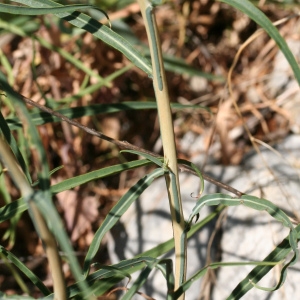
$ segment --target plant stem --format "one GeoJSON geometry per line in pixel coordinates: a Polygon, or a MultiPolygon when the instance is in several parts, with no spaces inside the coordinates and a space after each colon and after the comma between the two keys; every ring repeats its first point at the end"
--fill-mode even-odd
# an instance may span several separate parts
{"type": "Polygon", "coordinates": [[[45,245],[45,249],[49,262],[50,268],[52,272],[54,291],[54,299],[61,300],[66,300],[66,293],[65,282],[63,272],[61,266],[61,262],[57,247],[56,241],[53,235],[49,230],[44,219],[39,211],[33,201],[29,201],[34,194],[34,190],[32,189],[25,176],[19,167],[17,162],[13,155],[11,150],[4,138],[0,134],[0,156],[3,162],[6,166],[11,174],[13,180],[20,190],[24,199],[28,199],[28,204],[34,220],[36,226],[42,240],[45,245]]]}
{"type": "MultiPolygon", "coordinates": [[[[186,263],[186,237],[184,231],[185,227],[181,199],[178,175],[177,156],[176,151],[174,131],[168,90],[161,49],[156,22],[151,3],[146,0],[138,0],[145,23],[150,49],[153,73],[153,83],[157,102],[161,133],[162,142],[164,151],[164,157],[167,168],[175,175],[172,179],[169,173],[165,175],[168,193],[173,229],[173,234],[175,246],[175,290],[185,281],[186,263]],[[176,180],[176,190],[172,189],[172,185],[171,180],[176,180]]],[[[183,296],[179,299],[184,299],[184,294],[183,296]]]]}

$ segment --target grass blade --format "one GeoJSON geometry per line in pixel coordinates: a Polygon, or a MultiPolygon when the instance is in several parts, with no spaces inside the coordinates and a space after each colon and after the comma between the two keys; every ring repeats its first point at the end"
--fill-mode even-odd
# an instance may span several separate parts
{"type": "Polygon", "coordinates": [[[62,7],[44,8],[31,8],[13,5],[5,4],[0,3],[0,12],[3,13],[15,14],[26,15],[34,15],[53,14],[64,13],[73,12],[77,10],[82,10],[94,8],[98,9],[97,8],[91,5],[78,4],[61,6],[62,7]]]}
{"type": "Polygon", "coordinates": [[[22,272],[26,277],[30,279],[37,288],[46,296],[50,294],[51,292],[36,275],[29,269],[13,254],[0,245],[0,252],[22,272]]]}
{"type": "MultiPolygon", "coordinates": [[[[185,60],[179,58],[175,56],[164,54],[163,56],[164,66],[167,71],[173,72],[179,74],[188,74],[186,75],[201,77],[211,81],[215,81],[224,82],[225,78],[223,76],[219,75],[215,75],[211,73],[209,73],[203,72],[196,68],[186,63],[185,60]]],[[[147,53],[147,50],[145,50],[145,53],[147,53]]],[[[148,57],[147,54],[146,57],[148,57]]]]}
{"type": "Polygon", "coordinates": [[[128,191],[118,202],[112,209],[106,217],[102,224],[95,234],[94,238],[90,246],[87,254],[85,260],[83,268],[85,275],[87,275],[89,271],[90,265],[99,248],[101,241],[103,237],[116,223],[127,210],[130,206],[142,193],[146,188],[150,186],[154,179],[163,175],[165,171],[160,168],[156,169],[138,181],[135,185],[131,187],[128,191]]]}
{"type": "MultiPolygon", "coordinates": [[[[182,294],[189,289],[192,284],[198,279],[202,277],[206,274],[208,270],[212,269],[216,269],[222,267],[226,267],[239,266],[246,265],[244,266],[252,265],[267,266],[272,268],[279,263],[276,261],[262,261],[264,262],[257,261],[259,262],[253,261],[249,261],[251,262],[222,262],[212,263],[206,266],[200,270],[185,282],[180,288],[176,290],[174,294],[174,298],[176,299],[182,294]]],[[[240,298],[234,298],[231,300],[235,299],[236,300],[240,298]]]]}
{"type": "Polygon", "coordinates": [[[145,158],[155,164],[159,167],[163,168],[164,164],[163,166],[163,160],[146,153],[134,150],[122,150],[121,153],[129,153],[141,156],[145,158]]]}
{"type": "MultiPolygon", "coordinates": [[[[156,261],[156,259],[151,257],[142,257],[133,259],[121,261],[121,262],[114,265],[109,268],[103,268],[87,276],[86,280],[91,288],[89,289],[96,295],[101,295],[114,286],[119,282],[128,276],[128,274],[131,274],[147,266],[147,264],[152,263],[156,261]],[[118,274],[116,276],[116,270],[118,270],[118,274]]],[[[67,292],[69,299],[77,296],[79,292],[78,283],[76,283],[68,287],[67,292]]],[[[47,300],[53,299],[53,293],[43,299],[47,300]]]]}
{"type": "Polygon", "coordinates": [[[254,197],[256,196],[244,195],[239,198],[233,198],[228,195],[217,193],[219,194],[213,194],[207,195],[199,199],[193,209],[192,213],[189,218],[188,223],[191,223],[194,217],[198,215],[201,209],[204,205],[211,206],[222,204],[228,206],[234,206],[243,205],[254,209],[260,211],[266,211],[272,217],[283,224],[286,227],[290,229],[289,240],[290,245],[294,252],[294,256],[289,262],[285,264],[281,271],[281,275],[278,284],[274,287],[269,288],[258,286],[255,282],[251,282],[255,287],[267,291],[273,291],[279,289],[283,284],[285,280],[287,273],[288,267],[293,265],[297,262],[299,254],[297,247],[297,232],[287,215],[284,212],[271,202],[265,199],[254,197]]]}
{"type": "Polygon", "coordinates": [[[151,163],[149,161],[145,159],[146,160],[138,160],[131,162],[124,163],[113,166],[108,167],[98,170],[90,172],[86,174],[77,176],[70,179],[64,180],[63,182],[56,184],[51,187],[51,192],[55,194],[78,186],[88,182],[94,180],[102,178],[121,173],[121,172],[142,166],[144,166],[151,163]]]}
{"type": "MultiPolygon", "coordinates": [[[[248,291],[254,287],[253,283],[259,282],[274,266],[257,266],[240,282],[228,297],[227,300],[234,300],[242,298],[248,291]]],[[[289,235],[262,261],[271,261],[278,262],[286,258],[292,249],[289,240],[289,235]]],[[[297,232],[297,239],[300,240],[300,224],[295,229],[297,232]]]]}
{"type": "MultiPolygon", "coordinates": [[[[56,111],[71,119],[79,118],[85,116],[90,116],[102,114],[106,114],[113,113],[121,111],[134,110],[157,109],[157,103],[152,101],[144,102],[129,101],[127,102],[107,104],[93,104],[88,106],[68,108],[60,109],[56,111]]],[[[51,122],[59,122],[62,120],[46,112],[30,113],[31,121],[36,125],[42,125],[51,122]]],[[[8,124],[10,129],[13,130],[22,127],[22,122],[17,118],[7,118],[6,121],[8,124]]],[[[197,109],[203,109],[208,110],[208,109],[198,105],[185,105],[177,103],[174,103],[170,106],[174,109],[186,109],[190,108],[197,109]]]]}
{"type": "Polygon", "coordinates": [[[168,290],[169,291],[175,290],[174,289],[174,280],[172,264],[172,260],[168,259],[170,260],[162,260],[164,261],[157,260],[150,262],[144,262],[146,263],[146,267],[139,275],[137,279],[132,286],[126,293],[122,298],[122,300],[129,300],[133,298],[133,297],[141,286],[145,283],[149,276],[151,271],[155,268],[158,268],[158,265],[162,273],[166,280],[167,279],[170,279],[170,282],[167,280],[168,290]],[[166,266],[163,265],[166,264],[166,266]],[[171,272],[171,274],[168,273],[171,272]]]}
{"type": "MultiPolygon", "coordinates": [[[[79,186],[90,181],[109,176],[117,174],[123,171],[143,166],[151,163],[147,160],[138,160],[136,161],[130,162],[117,165],[90,172],[86,174],[71,178],[51,186],[51,193],[54,194],[79,186]]],[[[19,214],[28,209],[27,205],[24,201],[24,199],[18,199],[18,200],[4,206],[0,208],[0,223],[13,217],[14,216],[19,214]]]]}

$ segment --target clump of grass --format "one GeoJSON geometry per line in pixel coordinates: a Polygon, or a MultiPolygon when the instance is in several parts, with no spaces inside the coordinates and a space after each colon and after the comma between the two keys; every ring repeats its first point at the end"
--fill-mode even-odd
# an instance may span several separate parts
{"type": "MultiPolygon", "coordinates": [[[[0,156],[3,162],[2,177],[8,173],[20,192],[20,198],[12,202],[3,180],[1,184],[7,201],[0,211],[0,222],[10,221],[15,226],[24,210],[29,212],[37,233],[43,242],[51,270],[54,290],[50,291],[32,271],[5,247],[0,246],[0,253],[27,277],[45,298],[68,299],[75,297],[83,299],[93,299],[103,294],[125,278],[129,278],[131,273],[140,271],[140,277],[127,290],[123,299],[130,299],[146,281],[152,269],[156,268],[164,274],[168,288],[167,299],[184,299],[184,294],[194,281],[204,275],[208,269],[222,267],[224,263],[214,263],[201,269],[190,278],[186,278],[186,239],[199,230],[226,206],[245,205],[258,211],[265,210],[278,221],[290,229],[290,235],[261,262],[251,262],[256,266],[230,295],[228,299],[239,299],[253,287],[276,291],[284,282],[288,268],[298,260],[297,242],[300,226],[294,227],[285,213],[268,200],[255,198],[216,181],[196,168],[192,163],[177,159],[168,88],[152,2],[140,0],[139,3],[148,33],[152,62],[123,37],[88,15],[75,10],[96,9],[89,5],[64,5],[48,0],[18,0],[17,2],[26,6],[0,5],[0,12],[24,16],[46,14],[50,13],[99,39],[118,50],[130,60],[131,64],[103,78],[89,67],[60,47],[56,46],[37,36],[33,36],[33,41],[46,48],[59,54],[67,61],[85,74],[86,78],[92,78],[96,83],[88,86],[88,79],[84,81],[77,94],[53,101],[43,94],[47,107],[23,96],[12,88],[15,78],[9,61],[1,54],[2,63],[8,75],[0,74],[0,86],[4,94],[3,100],[10,113],[6,119],[0,114],[1,143],[0,148],[0,156]],[[165,176],[170,206],[170,214],[173,222],[174,238],[162,247],[157,247],[132,259],[123,261],[115,265],[94,270],[92,267],[104,236],[117,222],[130,206],[157,177],[165,176]],[[66,191],[92,181],[104,178],[146,165],[156,167],[152,171],[146,174],[130,187],[112,208],[97,230],[84,258],[83,268],[81,268],[59,214],[53,202],[53,196],[60,192],[66,191]],[[56,184],[50,185],[51,173],[47,160],[47,150],[38,133],[37,126],[44,123],[65,122],[99,138],[144,157],[144,159],[109,166],[68,178],[56,184]],[[162,137],[164,157],[123,141],[118,140],[73,120],[80,117],[94,116],[105,109],[106,114],[118,111],[150,109],[157,108],[160,119],[160,130],[162,137]],[[97,105],[87,104],[80,107],[68,107],[74,100],[91,93],[102,87],[111,88],[111,81],[135,66],[152,78],[157,102],[125,102],[113,104],[97,105]],[[180,183],[178,177],[178,162],[183,169],[200,177],[202,188],[205,179],[235,194],[236,198],[223,194],[201,195],[186,222],[182,213],[180,194],[180,183]],[[261,287],[256,284],[264,275],[287,256],[290,251],[294,251],[294,257],[283,267],[278,284],[272,288],[261,287]],[[57,244],[64,252],[74,279],[74,284],[66,284],[57,244]],[[220,205],[215,212],[197,224],[192,224],[204,205],[220,205]],[[176,257],[174,274],[172,260],[161,260],[159,256],[175,246],[176,257]],[[57,108],[58,103],[67,107],[54,110],[48,107],[57,108]],[[25,102],[36,109],[31,111],[26,107],[25,102]],[[15,139],[14,130],[18,131],[18,138],[22,143],[15,139]]],[[[263,28],[278,45],[286,57],[297,79],[300,83],[300,70],[285,41],[267,17],[249,1],[221,0],[247,15],[263,28]]],[[[37,26],[30,28],[23,28],[19,24],[22,20],[13,19],[16,22],[1,21],[1,27],[22,37],[29,37],[37,26]]],[[[195,105],[175,105],[178,109],[191,108],[205,110],[209,109],[195,105]]],[[[186,71],[195,72],[179,59],[174,61],[186,71]]],[[[20,281],[25,293],[30,293],[20,281]]],[[[13,226],[9,232],[15,232],[13,226]]],[[[30,294],[26,299],[33,299],[30,294]]],[[[210,74],[210,78],[217,78],[210,74]]]]}

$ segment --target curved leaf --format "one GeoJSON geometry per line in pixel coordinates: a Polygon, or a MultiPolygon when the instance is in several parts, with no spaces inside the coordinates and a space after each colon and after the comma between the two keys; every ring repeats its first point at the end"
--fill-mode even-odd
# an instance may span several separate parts
{"type": "MultiPolygon", "coordinates": [[[[273,268],[274,266],[278,264],[278,262],[276,261],[262,261],[264,262],[256,261],[250,261],[248,262],[222,262],[212,263],[208,265],[207,265],[201,269],[191,277],[175,291],[174,296],[175,299],[178,299],[180,295],[181,295],[188,290],[193,283],[198,279],[202,277],[206,274],[208,270],[212,269],[216,269],[222,267],[242,266],[242,265],[246,266],[251,265],[265,266],[273,268]]],[[[232,298],[236,300],[240,298],[232,298]]]]}
{"type": "MultiPolygon", "coordinates": [[[[260,266],[255,267],[236,287],[228,297],[227,300],[234,300],[242,298],[249,290],[253,288],[255,284],[261,280],[270,270],[272,270],[273,266],[260,266]]],[[[290,245],[289,239],[289,235],[262,261],[280,261],[286,258],[289,253],[292,249],[290,245]]],[[[295,229],[297,232],[297,239],[300,239],[300,224],[295,229]]]]}
{"type": "Polygon", "coordinates": [[[276,290],[281,287],[285,280],[287,272],[287,268],[293,265],[297,262],[299,254],[297,247],[297,232],[288,217],[284,212],[271,202],[265,199],[254,197],[256,196],[244,195],[240,198],[233,198],[228,195],[222,194],[211,194],[203,197],[199,199],[190,216],[188,222],[191,223],[194,217],[199,213],[201,209],[204,205],[211,206],[222,204],[228,206],[232,206],[243,205],[254,209],[260,211],[264,211],[268,212],[271,216],[280,222],[286,227],[290,229],[289,240],[291,247],[294,251],[294,255],[292,259],[282,268],[281,273],[280,279],[277,285],[271,288],[267,288],[259,286],[254,282],[252,284],[257,288],[268,291],[272,291],[276,290]]]}

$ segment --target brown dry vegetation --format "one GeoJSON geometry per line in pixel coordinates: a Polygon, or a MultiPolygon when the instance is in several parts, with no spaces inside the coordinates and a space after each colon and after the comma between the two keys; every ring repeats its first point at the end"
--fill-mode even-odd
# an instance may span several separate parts
{"type": "MultiPolygon", "coordinates": [[[[291,109],[287,109],[277,101],[278,95],[286,91],[279,91],[274,94],[265,85],[268,74],[272,73],[274,59],[278,49],[266,34],[262,34],[244,49],[232,75],[232,96],[228,91],[225,82],[167,72],[170,94],[173,102],[200,104],[210,108],[214,115],[198,110],[175,111],[174,116],[179,156],[190,160],[199,153],[184,152],[181,148],[181,138],[189,131],[205,137],[204,149],[217,163],[238,164],[244,153],[252,147],[243,125],[245,123],[255,138],[272,144],[288,134],[294,121],[291,109]],[[235,100],[244,119],[242,120],[234,107],[235,100]],[[221,145],[213,151],[208,150],[215,144],[221,145]]],[[[14,88],[23,95],[46,106],[56,104],[55,108],[87,105],[93,103],[113,103],[125,101],[143,101],[154,97],[151,80],[140,70],[132,68],[108,84],[94,92],[69,103],[61,100],[77,93],[85,80],[85,74],[67,61],[56,52],[50,51],[31,38],[3,34],[0,38],[1,49],[11,64],[14,76],[14,88]]],[[[175,1],[156,10],[164,53],[183,58],[187,63],[199,70],[226,78],[235,56],[241,44],[258,29],[257,25],[242,14],[221,3],[209,0],[175,1]]],[[[58,194],[56,200],[58,209],[64,218],[66,226],[79,257],[84,255],[96,229],[112,206],[133,182],[143,174],[144,170],[138,169],[121,175],[90,183],[70,191],[58,194]]],[[[126,159],[116,147],[64,123],[56,123],[38,127],[48,155],[50,170],[64,164],[64,168],[52,175],[53,183],[81,174],[115,164],[126,159]]],[[[74,38],[60,32],[57,21],[51,16],[39,17],[40,25],[35,35],[68,52],[104,78],[130,63],[123,55],[86,33],[74,38]]],[[[79,120],[83,125],[94,128],[113,138],[128,141],[142,148],[162,153],[159,143],[159,128],[156,111],[130,111],[92,117],[84,117],[79,120]]],[[[42,247],[26,213],[17,226],[17,239],[11,251],[19,257],[23,257],[27,264],[51,285],[51,281],[42,247]]],[[[138,38],[146,43],[145,29],[136,3],[117,11],[108,12],[112,20],[122,17],[138,38]]],[[[262,9],[273,22],[292,15],[296,11],[296,7],[287,9],[280,6],[261,2],[262,9]]],[[[299,17],[293,17],[277,27],[286,40],[299,40],[299,17]]],[[[7,268],[1,267],[0,282],[2,292],[18,293],[18,286],[7,268]]],[[[109,263],[104,244],[102,253],[98,254],[101,263],[109,263]]],[[[17,199],[20,195],[6,177],[13,199],[17,199]]],[[[3,100],[2,113],[9,117],[10,110],[3,100]]],[[[1,236],[8,228],[9,222],[0,224],[1,236]]],[[[89,79],[88,84],[93,84],[95,79],[89,79]]],[[[10,247],[5,240],[1,244],[10,247]]],[[[69,271],[65,270],[67,278],[69,271]]]]}

